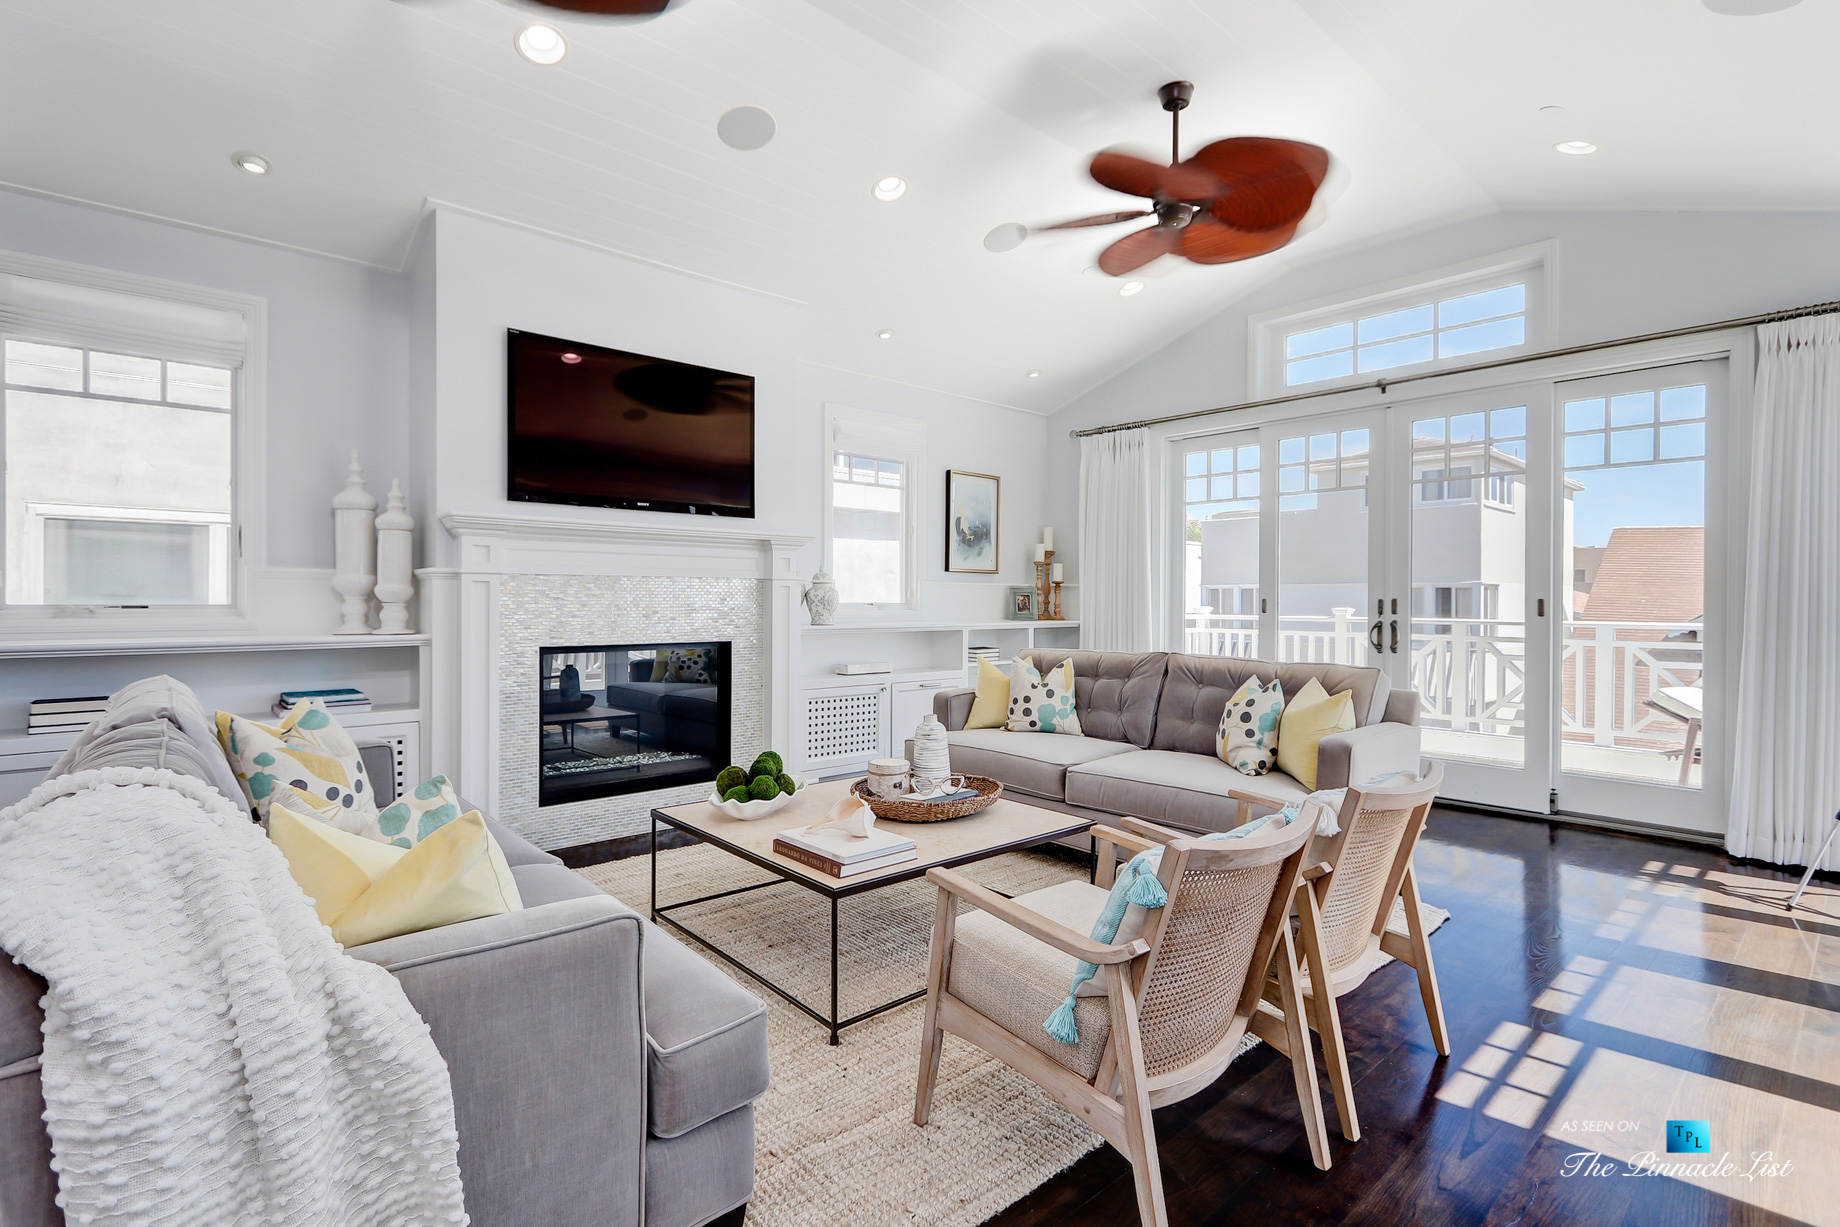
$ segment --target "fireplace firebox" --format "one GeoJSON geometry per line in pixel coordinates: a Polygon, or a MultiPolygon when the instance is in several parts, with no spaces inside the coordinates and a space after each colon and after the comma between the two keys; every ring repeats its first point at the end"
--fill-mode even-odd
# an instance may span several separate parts
{"type": "Polygon", "coordinates": [[[729,762],[731,729],[730,644],[725,641],[552,647],[539,649],[539,806],[548,806],[608,796],[712,781],[729,762]]]}

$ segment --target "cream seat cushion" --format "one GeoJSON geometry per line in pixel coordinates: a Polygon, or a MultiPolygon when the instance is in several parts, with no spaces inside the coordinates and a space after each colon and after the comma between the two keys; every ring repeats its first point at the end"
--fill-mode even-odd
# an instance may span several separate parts
{"type": "Polygon", "coordinates": [[[1270,798],[1275,809],[1308,794],[1293,778],[1276,770],[1256,778],[1248,778],[1214,756],[1162,750],[1134,750],[1128,753],[1072,767],[1066,772],[1064,798],[1068,803],[1115,814],[1137,816],[1156,823],[1201,831],[1231,830],[1237,818],[1238,803],[1227,795],[1236,790],[1270,798]]]}
{"type": "MultiPolygon", "coordinates": [[[[1080,1038],[1078,1044],[1063,1044],[1050,1037],[1042,1024],[1063,1002],[1079,961],[985,913],[973,910],[957,918],[947,990],[958,999],[1077,1074],[1090,1079],[1097,1071],[1110,1032],[1110,1008],[1103,991],[1104,973],[1095,978],[1099,993],[1076,997],[1075,1018],[1080,1038]]],[[[1081,882],[1068,882],[1016,897],[1014,901],[1083,935],[1089,934],[1108,897],[1107,890],[1081,882]]]]}
{"type": "Polygon", "coordinates": [[[953,772],[989,776],[1002,782],[1006,789],[1052,800],[1064,800],[1066,774],[1070,767],[1136,751],[1132,744],[1091,737],[1037,732],[1011,732],[1001,728],[955,730],[948,733],[950,762],[953,772]]]}

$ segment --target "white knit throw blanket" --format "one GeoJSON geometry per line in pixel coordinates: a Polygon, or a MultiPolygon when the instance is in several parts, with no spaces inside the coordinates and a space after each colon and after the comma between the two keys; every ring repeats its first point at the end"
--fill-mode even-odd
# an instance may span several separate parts
{"type": "Polygon", "coordinates": [[[47,980],[42,1068],[47,1123],[66,1221],[71,1226],[248,1224],[343,1227],[465,1223],[448,1071],[424,1023],[388,971],[344,954],[289,875],[283,857],[248,816],[203,782],[165,770],[117,767],[77,772],[51,780],[0,814],[0,947],[47,980]]]}

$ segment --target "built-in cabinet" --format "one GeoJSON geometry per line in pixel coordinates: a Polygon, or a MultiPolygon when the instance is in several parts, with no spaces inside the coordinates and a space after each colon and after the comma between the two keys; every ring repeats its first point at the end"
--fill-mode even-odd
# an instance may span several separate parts
{"type": "Polygon", "coordinates": [[[1077,647],[1078,622],[1004,622],[969,624],[909,623],[862,623],[804,627],[800,642],[799,710],[805,771],[828,778],[863,773],[870,758],[903,755],[906,743],[940,691],[965,687],[976,679],[973,648],[994,648],[998,663],[1005,664],[1019,651],[1033,647],[1077,647]],[[836,665],[868,661],[888,665],[888,672],[850,676],[835,674],[836,665]]]}
{"type": "Polygon", "coordinates": [[[28,734],[27,706],[32,700],[112,694],[132,680],[167,673],[194,689],[207,713],[223,710],[273,723],[273,704],[282,690],[354,686],[372,697],[372,711],[339,713],[338,719],[356,738],[384,740],[393,747],[398,790],[420,782],[424,777],[429,638],[424,635],[194,641],[127,640],[0,643],[0,806],[23,799],[77,737],[75,733],[28,734]]]}

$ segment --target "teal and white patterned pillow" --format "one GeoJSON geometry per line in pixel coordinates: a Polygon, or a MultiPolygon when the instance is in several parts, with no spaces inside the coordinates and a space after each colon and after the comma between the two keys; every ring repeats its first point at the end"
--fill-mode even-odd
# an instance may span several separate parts
{"type": "Polygon", "coordinates": [[[1007,724],[1007,730],[1083,735],[1075,703],[1074,677],[1071,659],[1053,667],[1044,676],[1026,659],[1018,654],[1012,661],[1010,684],[1010,703],[1007,724]]]}
{"type": "Polygon", "coordinates": [[[368,831],[362,833],[399,847],[411,848],[461,814],[461,802],[446,776],[439,775],[422,783],[378,812],[375,835],[368,831]]]}
{"type": "Polygon", "coordinates": [[[669,651],[666,681],[681,682],[712,683],[716,681],[714,654],[712,649],[673,649],[669,651]]]}
{"type": "Polygon", "coordinates": [[[1269,772],[1276,762],[1280,719],[1285,704],[1281,684],[1277,679],[1264,686],[1255,675],[1242,685],[1225,707],[1217,731],[1217,754],[1228,765],[1247,776],[1261,776],[1269,772]]]}

